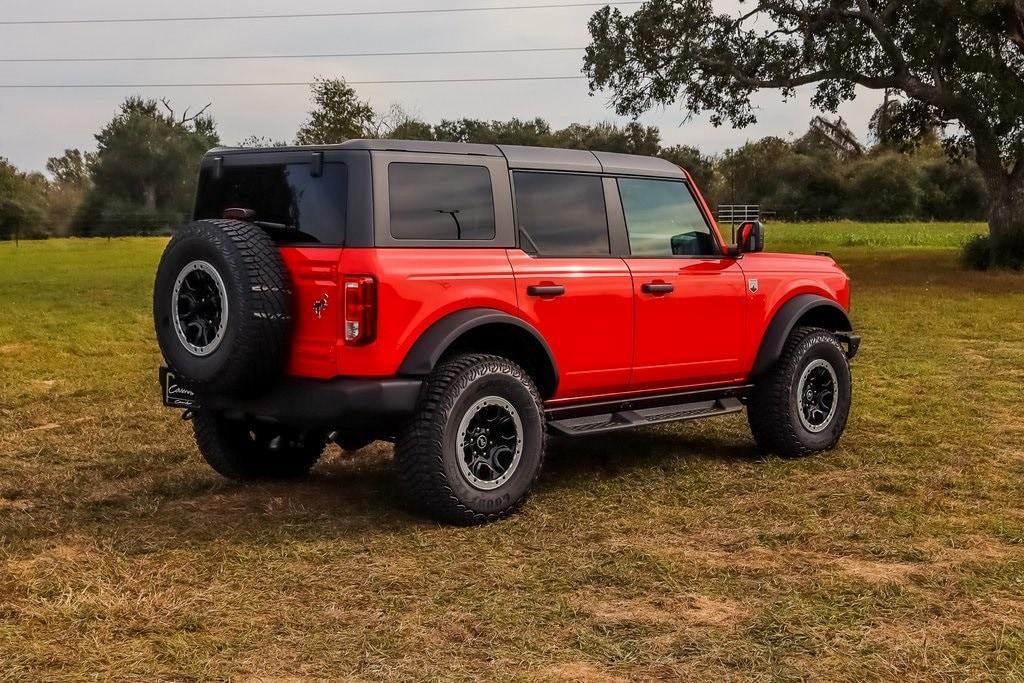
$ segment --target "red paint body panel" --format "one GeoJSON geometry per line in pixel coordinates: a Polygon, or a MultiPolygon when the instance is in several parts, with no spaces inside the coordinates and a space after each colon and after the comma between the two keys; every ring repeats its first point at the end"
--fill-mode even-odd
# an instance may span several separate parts
{"type": "Polygon", "coordinates": [[[503,249],[432,248],[426,249],[379,248],[375,249],[346,249],[340,262],[344,273],[373,275],[377,280],[377,334],[374,343],[359,347],[340,346],[336,374],[350,376],[390,376],[396,373],[412,346],[431,325],[447,315],[466,308],[490,308],[517,316],[515,285],[510,265],[503,249]]]}
{"type": "Polygon", "coordinates": [[[773,317],[787,301],[801,294],[816,294],[836,302],[845,310],[850,311],[850,285],[848,277],[830,257],[819,256],[767,253],[746,254],[738,261],[748,281],[757,280],[757,292],[749,296],[747,317],[748,323],[746,336],[747,360],[744,365],[744,370],[747,374],[751,369],[762,338],[773,317]]]}
{"type": "Polygon", "coordinates": [[[744,373],[746,312],[746,283],[743,271],[736,259],[628,258],[626,262],[632,273],[636,317],[632,380],[629,387],[634,390],[655,389],[668,386],[713,383],[740,379],[744,373]],[[673,285],[674,291],[664,294],[645,293],[642,286],[648,283],[673,285]]]}
{"type": "Polygon", "coordinates": [[[283,247],[280,252],[292,278],[294,293],[294,339],[288,371],[291,376],[315,378],[393,376],[420,335],[441,318],[464,308],[489,308],[517,316],[537,328],[551,349],[561,373],[555,403],[736,383],[747,378],[768,324],[784,303],[798,294],[815,293],[850,308],[849,279],[829,257],[780,254],[745,254],[741,259],[601,258],[535,258],[518,249],[360,248],[283,247]],[[345,274],[374,276],[377,282],[377,338],[367,346],[349,347],[343,342],[341,281],[345,274]],[[531,285],[564,285],[564,296],[535,298],[526,292],[531,285]],[[676,290],[662,296],[643,293],[642,285],[647,282],[671,283],[676,290]],[[327,298],[320,318],[314,314],[314,302],[327,298]],[[751,292],[751,280],[757,280],[757,292],[751,292]]]}
{"type": "Polygon", "coordinates": [[[632,279],[624,260],[616,258],[535,258],[520,250],[508,250],[508,259],[515,274],[516,292],[522,318],[541,332],[555,356],[560,375],[556,398],[582,397],[627,389],[629,382],[633,350],[633,306],[632,279]],[[566,294],[556,297],[533,297],[526,290],[533,285],[563,285],[566,294]]]}

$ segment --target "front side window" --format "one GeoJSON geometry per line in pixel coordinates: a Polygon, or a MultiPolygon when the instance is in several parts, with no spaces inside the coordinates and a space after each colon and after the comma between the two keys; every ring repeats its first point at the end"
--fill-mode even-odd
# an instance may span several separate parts
{"type": "Polygon", "coordinates": [[[602,181],[600,177],[551,173],[515,172],[514,178],[517,219],[524,249],[542,256],[607,256],[610,252],[607,218],[602,181]]]}
{"type": "Polygon", "coordinates": [[[393,163],[389,165],[390,226],[392,238],[413,240],[489,240],[495,238],[495,219],[491,181],[488,169],[482,166],[445,164],[393,163]]]}
{"type": "Polygon", "coordinates": [[[204,169],[201,175],[195,214],[196,219],[221,218],[227,208],[244,208],[254,212],[254,218],[277,242],[314,243],[341,245],[345,241],[348,195],[347,166],[339,163],[326,163],[321,177],[313,177],[309,163],[226,167],[220,179],[213,178],[212,169],[204,169]]]}
{"type": "Polygon", "coordinates": [[[694,198],[685,184],[675,181],[619,178],[618,183],[629,236],[630,249],[633,256],[660,257],[683,256],[720,256],[720,248],[694,198]]]}

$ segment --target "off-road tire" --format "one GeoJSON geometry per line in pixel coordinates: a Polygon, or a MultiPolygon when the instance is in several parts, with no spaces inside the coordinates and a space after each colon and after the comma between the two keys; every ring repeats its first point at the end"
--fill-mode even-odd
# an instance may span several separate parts
{"type": "Polygon", "coordinates": [[[827,330],[811,327],[801,327],[794,330],[786,342],[780,359],[757,383],[748,406],[748,421],[756,443],[764,450],[786,457],[801,457],[832,449],[838,442],[846,427],[852,402],[852,381],[848,360],[838,339],[827,330]],[[808,366],[819,359],[827,362],[834,370],[838,386],[835,392],[836,408],[835,413],[822,431],[816,433],[806,428],[800,419],[801,399],[797,394],[800,377],[808,366]]]}
{"type": "Polygon", "coordinates": [[[200,452],[209,465],[222,476],[239,481],[266,479],[290,479],[306,475],[318,461],[325,449],[326,436],[316,432],[307,432],[267,423],[262,424],[230,419],[215,411],[198,408],[192,418],[196,443],[200,452]],[[268,445],[276,438],[280,438],[275,448],[268,445]],[[255,439],[251,432],[255,432],[259,435],[255,439]]]}
{"type": "Polygon", "coordinates": [[[280,376],[288,357],[291,322],[291,294],[288,275],[276,245],[267,233],[254,224],[233,220],[198,220],[176,231],[165,250],[158,269],[154,289],[154,318],[157,338],[166,363],[178,378],[185,380],[200,392],[243,394],[258,392],[280,376]],[[210,264],[223,281],[227,300],[227,313],[223,337],[214,351],[205,356],[196,355],[184,346],[176,331],[172,311],[176,278],[190,264],[198,261],[210,264]]]}
{"type": "Polygon", "coordinates": [[[498,356],[478,354],[468,354],[453,357],[440,363],[425,383],[416,415],[397,437],[395,457],[399,486],[413,508],[442,522],[460,525],[471,525],[492,522],[512,514],[524,504],[542,468],[547,438],[541,397],[531,377],[516,363],[498,356]],[[521,456],[509,479],[493,490],[481,490],[473,485],[460,469],[458,458],[465,456],[457,441],[460,423],[475,403],[487,397],[499,397],[513,406],[521,422],[523,439],[521,456]]]}

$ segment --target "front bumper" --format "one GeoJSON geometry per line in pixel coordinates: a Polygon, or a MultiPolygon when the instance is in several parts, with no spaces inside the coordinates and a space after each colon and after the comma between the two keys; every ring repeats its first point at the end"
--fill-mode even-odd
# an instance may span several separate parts
{"type": "Polygon", "coordinates": [[[179,409],[205,408],[298,426],[346,429],[357,427],[362,431],[376,432],[393,428],[414,414],[422,386],[422,380],[413,378],[342,378],[330,380],[287,378],[260,396],[242,398],[215,394],[204,394],[181,384],[166,368],[161,368],[160,375],[164,404],[179,409]]]}

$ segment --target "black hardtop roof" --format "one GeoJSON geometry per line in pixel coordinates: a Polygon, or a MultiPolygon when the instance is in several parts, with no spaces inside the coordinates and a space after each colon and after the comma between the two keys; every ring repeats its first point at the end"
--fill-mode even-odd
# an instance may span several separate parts
{"type": "Polygon", "coordinates": [[[346,151],[378,151],[443,154],[495,157],[505,157],[510,169],[603,173],[674,178],[685,178],[683,171],[671,162],[655,157],[583,150],[507,145],[378,139],[367,140],[357,139],[338,144],[263,148],[219,147],[206,152],[208,158],[222,155],[346,151]]]}

